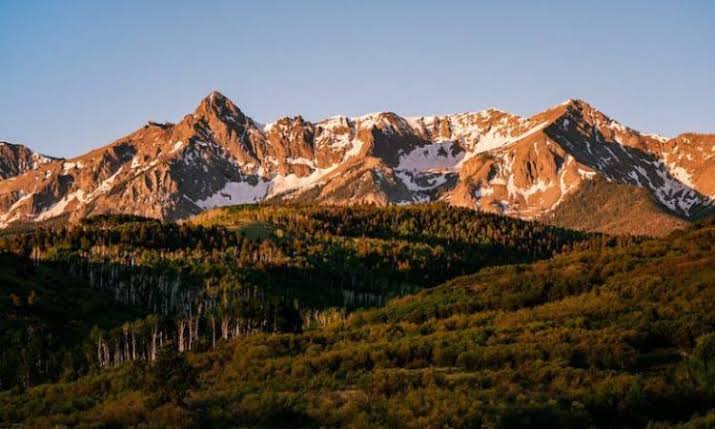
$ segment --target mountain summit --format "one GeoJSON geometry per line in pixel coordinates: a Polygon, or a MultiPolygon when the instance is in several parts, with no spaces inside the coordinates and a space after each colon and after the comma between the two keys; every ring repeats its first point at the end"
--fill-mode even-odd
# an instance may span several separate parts
{"type": "MultiPolygon", "coordinates": [[[[299,117],[284,117],[264,126],[244,114],[233,102],[218,92],[212,92],[189,114],[176,124],[150,123],[113,143],[68,161],[24,156],[23,167],[6,169],[12,179],[0,181],[0,225],[41,221],[60,216],[76,219],[97,214],[126,213],[172,220],[184,218],[211,207],[271,200],[324,204],[404,204],[439,200],[454,205],[530,219],[564,219],[563,211],[579,192],[608,192],[609,185],[648,199],[656,215],[682,221],[712,209],[715,199],[715,135],[685,134],[670,139],[639,132],[618,123],[582,100],[569,100],[526,119],[497,109],[439,116],[403,117],[386,111],[357,117],[336,116],[314,123],[299,117]],[[600,186],[583,186],[597,178],[600,186]]],[[[609,230],[602,224],[588,228],[609,230]]],[[[2,151],[4,165],[9,155],[2,151]]],[[[609,232],[643,232],[635,230],[609,232]]]]}
{"type": "Polygon", "coordinates": [[[17,144],[12,144],[4,141],[0,141],[0,180],[19,175],[26,172],[34,169],[53,160],[53,158],[34,152],[25,146],[17,144]]]}

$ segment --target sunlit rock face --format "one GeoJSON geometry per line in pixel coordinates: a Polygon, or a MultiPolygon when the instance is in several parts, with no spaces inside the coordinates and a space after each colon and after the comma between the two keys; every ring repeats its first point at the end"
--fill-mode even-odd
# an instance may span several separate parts
{"type": "Polygon", "coordinates": [[[528,219],[546,217],[586,182],[598,178],[610,183],[632,185],[646,190],[665,212],[687,219],[712,209],[715,195],[715,135],[683,134],[672,139],[641,133],[624,126],[580,100],[569,100],[526,119],[497,109],[439,116],[403,117],[387,111],[355,117],[336,116],[313,123],[299,117],[285,117],[265,125],[257,123],[221,94],[214,91],[178,123],[149,123],[138,130],[110,144],[76,158],[66,160],[43,157],[21,146],[0,144],[0,226],[21,222],[38,222],[62,216],[70,220],[98,214],[123,213],[172,220],[181,219],[213,207],[265,201],[289,201],[320,204],[405,204],[435,201],[528,219]]]}

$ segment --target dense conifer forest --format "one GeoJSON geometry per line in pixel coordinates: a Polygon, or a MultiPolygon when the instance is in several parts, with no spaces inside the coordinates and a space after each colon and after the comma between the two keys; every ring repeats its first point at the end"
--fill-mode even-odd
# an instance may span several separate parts
{"type": "Polygon", "coordinates": [[[58,374],[82,374],[94,367],[109,368],[134,360],[155,360],[161,347],[172,345],[179,352],[212,348],[221,340],[262,332],[298,332],[343,318],[353,309],[383,305],[387,299],[430,287],[461,274],[477,271],[480,267],[543,258],[584,241],[588,236],[555,228],[436,205],[408,208],[327,208],[238,207],[211,212],[185,224],[166,223],[130,216],[95,217],[71,227],[54,227],[6,235],[0,241],[8,272],[17,286],[5,289],[8,325],[4,332],[8,346],[3,353],[1,387],[28,386],[57,379],[58,374]],[[55,325],[38,315],[34,301],[61,309],[50,316],[63,318],[64,305],[79,301],[84,307],[125,308],[136,317],[111,324],[69,311],[65,324],[80,316],[83,325],[67,344],[43,324],[55,325]]]}
{"type": "Polygon", "coordinates": [[[0,238],[2,332],[0,348],[0,423],[21,423],[29,427],[373,427],[710,427],[715,421],[715,251],[715,221],[709,220],[661,239],[592,235],[435,204],[404,207],[308,207],[243,206],[214,210],[178,225],[133,217],[96,217],[77,225],[11,233],[0,238]]]}

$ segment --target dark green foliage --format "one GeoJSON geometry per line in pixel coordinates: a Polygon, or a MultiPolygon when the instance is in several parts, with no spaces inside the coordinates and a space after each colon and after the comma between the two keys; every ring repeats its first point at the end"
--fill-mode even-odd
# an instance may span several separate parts
{"type": "MultiPolygon", "coordinates": [[[[357,428],[526,427],[574,428],[579,427],[709,427],[714,420],[713,357],[715,322],[715,221],[703,221],[696,227],[661,240],[599,238],[569,246],[571,251],[543,261],[487,268],[411,295],[392,299],[382,307],[345,312],[336,309],[318,314],[322,323],[291,332],[283,328],[233,336],[211,348],[207,342],[180,355],[172,352],[157,357],[164,364],[136,362],[115,365],[72,381],[0,393],[0,421],[43,427],[59,424],[70,426],[237,427],[352,427],[357,428]]],[[[136,332],[166,332],[166,342],[175,341],[176,319],[146,317],[136,332]]],[[[267,223],[279,243],[295,233],[278,221],[256,216],[249,221],[267,223]]],[[[404,229],[414,242],[437,240],[441,233],[425,227],[404,229]]],[[[94,332],[121,353],[125,334],[120,325],[115,333],[94,332]]],[[[368,218],[355,222],[375,237],[395,230],[385,218],[382,227],[371,226],[368,218]]]]}
{"type": "Polygon", "coordinates": [[[109,328],[141,316],[141,311],[123,306],[114,302],[108,294],[91,289],[85,281],[42,263],[34,263],[30,260],[3,252],[0,256],[0,390],[15,386],[25,388],[31,385],[58,379],[72,379],[88,370],[90,361],[84,356],[88,352],[85,341],[93,325],[109,328]]]}
{"type": "Polygon", "coordinates": [[[700,336],[696,341],[696,345],[689,360],[689,373],[693,380],[702,390],[707,392],[711,395],[715,395],[715,332],[700,336]]]}
{"type": "Polygon", "coordinates": [[[562,203],[541,218],[544,222],[585,231],[596,231],[612,234],[630,234],[656,236],[665,235],[674,230],[684,228],[690,223],[658,202],[657,198],[646,189],[638,186],[607,181],[605,178],[597,177],[592,180],[585,181],[577,190],[567,195],[562,203]]]}
{"type": "MultiPolygon", "coordinates": [[[[134,216],[97,216],[70,227],[44,229],[2,237],[0,249],[35,261],[27,267],[42,266],[55,273],[67,273],[67,278],[83,279],[77,287],[99,289],[125,305],[138,307],[159,317],[107,325],[86,314],[83,323],[102,327],[89,336],[86,328],[76,334],[71,349],[66,349],[64,340],[40,345],[44,334],[30,331],[6,338],[3,344],[23,343],[25,348],[51,349],[58,355],[46,364],[48,375],[21,380],[16,375],[0,380],[3,388],[63,378],[68,380],[94,366],[104,368],[137,359],[151,359],[156,353],[157,336],[170,340],[180,349],[205,350],[219,341],[239,334],[262,332],[297,332],[344,317],[348,310],[381,305],[390,297],[403,295],[486,266],[545,258],[588,237],[582,234],[532,223],[436,204],[412,207],[300,208],[270,207],[241,207],[211,212],[188,224],[163,223],[134,216]],[[84,344],[81,354],[77,344],[84,344]]],[[[3,367],[16,368],[24,355],[12,352],[0,363],[3,367]]],[[[9,298],[27,300],[31,287],[9,298]]],[[[49,298],[46,304],[55,306],[66,301],[49,298]]],[[[97,293],[83,288],[70,296],[97,293]]],[[[54,317],[62,319],[65,306],[54,317]]]]}
{"type": "Polygon", "coordinates": [[[179,353],[172,347],[163,347],[159,352],[157,360],[149,366],[146,387],[146,392],[152,400],[152,404],[156,407],[167,402],[171,402],[177,405],[183,405],[186,397],[189,391],[197,386],[197,372],[187,361],[185,355],[179,353]]]}

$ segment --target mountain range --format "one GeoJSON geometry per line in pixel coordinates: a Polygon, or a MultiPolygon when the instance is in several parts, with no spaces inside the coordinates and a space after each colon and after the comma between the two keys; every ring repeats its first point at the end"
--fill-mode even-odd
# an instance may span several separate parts
{"type": "Polygon", "coordinates": [[[448,204],[581,229],[613,233],[662,234],[712,211],[715,206],[715,134],[682,133],[673,139],[639,132],[615,121],[582,100],[569,100],[526,119],[494,108],[479,112],[405,118],[387,111],[356,117],[336,116],[314,123],[299,117],[283,117],[270,124],[260,124],[243,113],[232,101],[215,91],[202,100],[196,109],[176,123],[150,123],[110,144],[72,159],[58,159],[36,154],[23,146],[0,142],[0,227],[64,218],[73,221],[92,215],[124,213],[168,220],[181,220],[212,207],[259,202],[343,205],[358,204],[384,205],[444,201],[448,204]]]}

